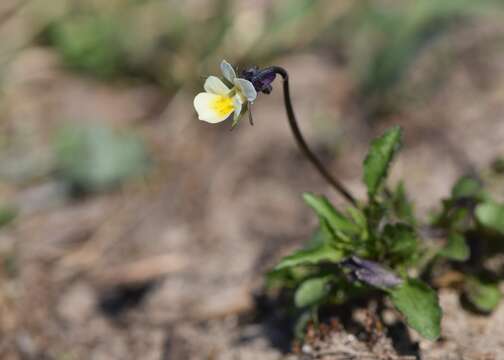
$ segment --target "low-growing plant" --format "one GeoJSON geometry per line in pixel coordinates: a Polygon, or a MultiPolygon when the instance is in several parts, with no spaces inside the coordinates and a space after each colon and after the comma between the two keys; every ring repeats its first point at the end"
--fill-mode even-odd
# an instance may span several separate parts
{"type": "Polygon", "coordinates": [[[372,142],[363,164],[363,181],[367,189],[367,200],[357,200],[340,181],[331,175],[308,146],[297,125],[290,97],[288,73],[285,69],[275,66],[263,69],[253,68],[243,71],[239,78],[231,65],[224,61],[221,65],[224,81],[212,75],[205,82],[205,91],[195,96],[194,105],[200,120],[212,123],[224,121],[234,113],[232,127],[236,126],[260,93],[270,94],[276,76],[282,76],[285,103],[288,121],[299,148],[321,174],[350,205],[344,210],[336,208],[325,196],[307,193],[302,196],[318,217],[319,225],[314,235],[303,248],[283,258],[268,275],[269,286],[284,289],[291,293],[294,306],[313,316],[322,305],[347,303],[357,298],[383,294],[402,315],[408,325],[430,341],[439,338],[442,313],[435,288],[439,287],[439,280],[448,272],[457,272],[456,281],[449,284],[461,289],[464,297],[480,311],[487,312],[495,308],[501,297],[494,275],[485,267],[491,248],[499,246],[504,236],[504,205],[495,202],[479,180],[464,176],[455,184],[450,198],[442,201],[442,209],[426,225],[415,215],[413,203],[408,199],[403,182],[392,188],[386,183],[389,169],[402,144],[402,129],[394,126],[372,142]]]}
{"type": "Polygon", "coordinates": [[[77,193],[90,193],[108,190],[133,178],[142,176],[149,168],[150,160],[142,139],[133,132],[120,132],[108,127],[100,125],[74,126],[61,128],[55,139],[55,161],[56,175],[73,191],[77,193]]]}
{"type": "MultiPolygon", "coordinates": [[[[439,256],[460,263],[450,269],[451,274],[457,274],[450,283],[462,290],[465,299],[477,310],[483,312],[490,312],[497,306],[501,298],[501,294],[498,287],[499,269],[491,266],[492,259],[496,259],[504,250],[502,243],[504,236],[504,205],[495,200],[491,193],[487,191],[482,180],[475,177],[465,176],[457,181],[453,187],[450,198],[442,200],[442,210],[433,217],[432,226],[442,231],[447,243],[440,250],[439,256]]],[[[433,265],[441,266],[434,261],[433,265]]]]}
{"type": "Polygon", "coordinates": [[[183,2],[171,0],[114,1],[106,0],[67,0],[63,9],[51,17],[38,38],[45,44],[53,47],[61,56],[65,64],[72,69],[105,79],[127,77],[139,78],[155,82],[166,90],[176,91],[183,86],[189,88],[200,82],[195,67],[205,72],[223,51],[236,59],[252,59],[256,62],[262,62],[294,48],[302,48],[311,43],[325,26],[338,14],[337,7],[331,0],[279,0],[263,5],[251,4],[244,8],[237,3],[229,0],[209,0],[201,3],[183,2]]]}

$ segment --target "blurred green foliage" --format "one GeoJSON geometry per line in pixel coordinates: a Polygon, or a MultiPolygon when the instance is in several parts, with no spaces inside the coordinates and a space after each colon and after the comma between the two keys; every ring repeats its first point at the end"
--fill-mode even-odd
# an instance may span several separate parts
{"type": "Polygon", "coordinates": [[[442,1],[434,0],[385,2],[368,0],[355,2],[353,7],[343,16],[335,21],[325,38],[329,43],[335,34],[340,46],[347,54],[349,65],[352,69],[361,99],[369,106],[371,112],[383,110],[387,107],[397,105],[397,93],[390,100],[392,94],[420,54],[435,38],[466,19],[490,13],[503,5],[502,1],[494,0],[448,0],[442,1]]]}
{"type": "Polygon", "coordinates": [[[241,66],[251,64],[264,65],[269,64],[280,55],[296,51],[328,50],[334,55],[344,55],[353,74],[359,95],[358,101],[368,106],[371,112],[399,104],[397,88],[421,52],[437,37],[464,20],[502,8],[502,0],[455,0],[391,1],[369,0],[356,1],[308,0],[280,0],[265,2],[254,2],[223,0],[194,0],[183,2],[171,0],[54,0],[51,7],[36,2],[28,6],[32,22],[39,30],[35,37],[38,41],[55,48],[61,55],[66,65],[73,69],[105,79],[120,77],[146,79],[160,85],[169,92],[184,86],[195,88],[200,85],[200,77],[212,72],[223,57],[241,66]]]}
{"type": "Polygon", "coordinates": [[[70,126],[63,129],[59,132],[55,141],[57,175],[73,189],[86,192],[93,192],[107,190],[133,177],[141,176],[148,169],[149,161],[144,144],[139,137],[131,133],[118,132],[106,127],[98,125],[90,126],[70,126]]]}
{"type": "Polygon", "coordinates": [[[63,20],[52,28],[50,32],[50,39],[61,53],[64,59],[68,64],[76,69],[91,72],[101,77],[116,75],[126,70],[126,54],[122,41],[120,29],[117,23],[116,18],[108,16],[93,16],[80,15],[67,19],[63,20]]]}
{"type": "Polygon", "coordinates": [[[210,71],[212,66],[224,57],[232,58],[234,63],[265,63],[274,56],[305,46],[318,35],[323,27],[332,21],[331,9],[336,7],[328,0],[301,0],[277,1],[256,6],[252,4],[242,4],[228,0],[208,0],[185,2],[172,0],[116,1],[97,0],[93,1],[70,0],[64,12],[53,18],[43,31],[42,39],[60,52],[66,64],[70,67],[99,77],[132,76],[150,79],[172,90],[184,85],[196,86],[202,74],[210,71]]]}

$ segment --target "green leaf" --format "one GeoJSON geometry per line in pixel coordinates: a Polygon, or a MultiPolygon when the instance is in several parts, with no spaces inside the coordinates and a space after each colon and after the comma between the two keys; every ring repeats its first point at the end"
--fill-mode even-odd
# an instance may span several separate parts
{"type": "Polygon", "coordinates": [[[482,184],[478,180],[468,176],[464,176],[458,180],[452,189],[452,198],[456,199],[465,198],[473,198],[477,197],[481,194],[482,188],[482,184]]]}
{"type": "Polygon", "coordinates": [[[452,260],[459,261],[465,261],[469,258],[470,254],[470,250],[466,242],[465,237],[458,233],[453,233],[449,235],[447,245],[440,251],[440,255],[452,260]]]}
{"type": "Polygon", "coordinates": [[[387,224],[384,229],[383,235],[387,243],[388,247],[388,251],[392,256],[396,256],[405,259],[410,258],[416,254],[417,250],[417,237],[415,232],[413,228],[409,225],[401,223],[395,224],[387,224]]]}
{"type": "Polygon", "coordinates": [[[434,290],[419,280],[415,279],[409,279],[402,285],[389,290],[390,297],[394,305],[405,317],[407,324],[414,329],[419,332],[419,334],[428,339],[434,341],[440,336],[440,327],[442,312],[438,302],[438,297],[434,290]]]}
{"type": "Polygon", "coordinates": [[[316,230],[312,236],[309,240],[306,246],[306,249],[309,249],[319,247],[329,242],[330,242],[328,238],[329,235],[322,226],[322,223],[316,230]]]}
{"type": "Polygon", "coordinates": [[[327,244],[323,244],[321,245],[310,249],[306,249],[300,250],[296,252],[289,256],[283,258],[280,262],[273,270],[280,270],[285,268],[303,265],[312,265],[317,264],[323,262],[337,262],[341,261],[344,257],[343,252],[327,244]]]}
{"type": "Polygon", "coordinates": [[[437,227],[443,228],[462,233],[468,230],[473,227],[472,221],[470,216],[472,212],[466,207],[458,207],[455,200],[452,199],[442,200],[443,207],[442,211],[436,215],[432,222],[437,227]]]}
{"type": "Polygon", "coordinates": [[[363,180],[367,187],[370,199],[375,197],[376,193],[387,177],[388,170],[395,154],[400,147],[402,132],[401,127],[396,126],[386,131],[384,135],[376,139],[372,142],[371,147],[364,162],[364,175],[363,180]]]}
{"type": "Polygon", "coordinates": [[[296,307],[300,307],[310,306],[318,304],[323,301],[325,297],[329,294],[330,288],[328,286],[331,280],[332,276],[322,276],[324,277],[311,278],[304,281],[298,288],[295,293],[294,299],[296,307]]]}
{"type": "Polygon", "coordinates": [[[361,230],[357,225],[348,219],[341,213],[333,207],[326,197],[322,196],[318,196],[308,193],[304,193],[303,197],[306,203],[311,207],[312,207],[319,217],[320,218],[326,220],[332,229],[336,231],[340,231],[347,234],[358,234],[361,230]]]}
{"type": "Polygon", "coordinates": [[[413,205],[407,196],[403,181],[401,183],[400,181],[392,195],[392,207],[397,217],[402,220],[412,225],[414,225],[416,222],[413,205]]]}
{"type": "Polygon", "coordinates": [[[493,171],[497,174],[500,174],[498,175],[504,174],[504,157],[501,157],[497,158],[493,161],[491,166],[493,171]]]}
{"type": "Polygon", "coordinates": [[[501,301],[502,295],[498,287],[498,283],[491,282],[482,280],[475,277],[471,277],[466,280],[466,294],[469,301],[479,310],[485,312],[490,312],[494,310],[498,305],[501,301]]]}
{"type": "Polygon", "coordinates": [[[475,212],[477,220],[484,226],[490,229],[492,229],[500,233],[500,234],[504,234],[504,205],[493,202],[489,202],[478,205],[475,212]]]}
{"type": "Polygon", "coordinates": [[[360,228],[364,230],[368,229],[367,228],[367,219],[365,214],[361,209],[354,207],[349,207],[348,206],[347,211],[355,224],[360,228]]]}

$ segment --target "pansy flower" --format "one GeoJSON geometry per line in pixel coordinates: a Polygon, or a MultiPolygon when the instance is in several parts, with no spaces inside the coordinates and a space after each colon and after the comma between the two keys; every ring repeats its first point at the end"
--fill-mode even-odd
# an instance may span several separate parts
{"type": "Polygon", "coordinates": [[[212,123],[219,123],[229,118],[233,113],[233,127],[237,124],[243,114],[247,111],[249,106],[257,97],[257,92],[252,83],[248,80],[237,77],[234,69],[229,63],[223,60],[220,66],[225,80],[223,81],[219,78],[215,76],[211,76],[206,79],[204,86],[205,92],[198,93],[194,100],[194,106],[200,120],[212,123]]]}

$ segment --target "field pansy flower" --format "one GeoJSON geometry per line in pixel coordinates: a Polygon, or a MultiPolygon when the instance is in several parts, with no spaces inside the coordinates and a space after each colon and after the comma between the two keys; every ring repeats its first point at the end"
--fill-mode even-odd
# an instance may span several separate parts
{"type": "Polygon", "coordinates": [[[243,114],[248,110],[248,106],[257,98],[257,92],[251,81],[237,77],[234,69],[229,63],[223,60],[220,65],[222,73],[225,79],[226,83],[216,76],[209,76],[206,80],[204,86],[205,92],[198,93],[194,100],[194,107],[200,120],[212,123],[218,123],[223,121],[230,117],[234,112],[233,119],[233,127],[237,124],[243,114]]]}

